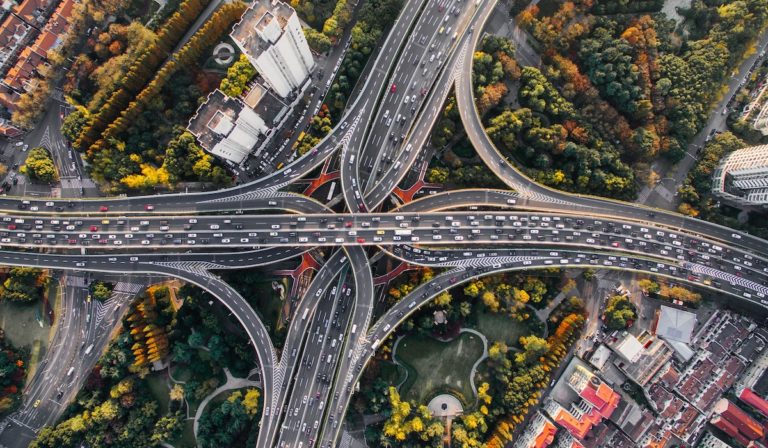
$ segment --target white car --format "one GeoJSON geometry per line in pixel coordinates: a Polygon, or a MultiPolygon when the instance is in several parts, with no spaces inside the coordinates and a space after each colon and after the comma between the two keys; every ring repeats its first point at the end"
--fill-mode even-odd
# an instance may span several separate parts
{"type": "Polygon", "coordinates": [[[737,240],[741,239],[741,235],[734,233],[730,236],[737,240]]]}
{"type": "Polygon", "coordinates": [[[142,240],[141,243],[143,245],[149,245],[152,243],[148,240],[142,240]]]}

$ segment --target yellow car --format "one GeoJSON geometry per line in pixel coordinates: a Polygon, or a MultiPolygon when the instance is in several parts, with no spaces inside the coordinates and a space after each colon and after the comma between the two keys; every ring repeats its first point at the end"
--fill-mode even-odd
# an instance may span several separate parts
{"type": "Polygon", "coordinates": [[[382,235],[385,234],[385,231],[383,230],[379,230],[375,233],[378,235],[382,235]]]}
{"type": "Polygon", "coordinates": [[[40,405],[41,401],[41,399],[40,401],[39,399],[34,402],[33,407],[36,408],[40,405]]]}

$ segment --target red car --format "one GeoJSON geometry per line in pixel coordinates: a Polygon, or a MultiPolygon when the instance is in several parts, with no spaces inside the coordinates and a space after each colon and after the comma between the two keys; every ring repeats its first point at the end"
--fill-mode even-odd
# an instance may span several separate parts
{"type": "Polygon", "coordinates": [[[358,239],[357,237],[357,242],[361,244],[366,242],[365,238],[359,237],[358,239]]]}
{"type": "Polygon", "coordinates": [[[9,224],[8,226],[8,230],[16,230],[17,226],[14,224],[9,224]]]}
{"type": "Polygon", "coordinates": [[[110,209],[106,206],[101,206],[99,210],[101,211],[99,212],[105,212],[109,210],[110,209]]]}
{"type": "Polygon", "coordinates": [[[145,205],[145,210],[148,211],[153,211],[155,206],[147,204],[149,205],[145,205]]]}
{"type": "Polygon", "coordinates": [[[90,232],[94,232],[98,231],[98,226],[94,225],[90,226],[90,232]]]}
{"type": "Polygon", "coordinates": [[[390,90],[392,92],[390,93],[395,93],[397,88],[396,84],[393,83],[390,90]]]}
{"type": "Polygon", "coordinates": [[[352,222],[350,221],[346,221],[344,225],[347,229],[348,228],[352,227],[352,222]]]}
{"type": "Polygon", "coordinates": [[[68,242],[68,244],[73,245],[77,243],[77,240],[75,239],[69,239],[68,242]]]}

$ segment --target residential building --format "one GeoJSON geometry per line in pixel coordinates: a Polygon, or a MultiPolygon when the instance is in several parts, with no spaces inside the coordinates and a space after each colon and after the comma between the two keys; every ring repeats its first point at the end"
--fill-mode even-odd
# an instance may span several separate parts
{"type": "Polygon", "coordinates": [[[698,447],[696,448],[733,448],[732,446],[726,443],[720,439],[709,432],[706,432],[699,442],[698,447]]]}
{"type": "Polygon", "coordinates": [[[736,392],[739,399],[759,412],[759,413],[768,418],[768,401],[758,395],[752,390],[748,388],[744,388],[736,392]]]}
{"type": "MultiPolygon", "coordinates": [[[[621,396],[590,370],[586,363],[574,356],[563,372],[545,403],[543,409],[556,424],[564,428],[574,437],[583,442],[594,428],[600,426],[601,431],[606,430],[602,422],[611,417],[621,401],[621,396]]],[[[598,435],[592,434],[593,438],[599,439],[598,435]]]]}
{"type": "Polygon", "coordinates": [[[755,441],[761,439],[765,436],[765,429],[756,421],[744,411],[728,400],[724,398],[719,400],[713,409],[714,415],[710,422],[715,426],[732,437],[744,446],[749,445],[750,441],[755,441]]]}
{"type": "Polygon", "coordinates": [[[245,101],[238,98],[232,98],[217,89],[209,94],[205,102],[201,104],[195,114],[189,121],[187,128],[197,139],[203,149],[233,164],[242,164],[256,146],[271,137],[275,125],[285,114],[287,106],[262,86],[255,83],[245,95],[245,101]]]}
{"type": "Polygon", "coordinates": [[[627,333],[608,346],[620,356],[614,362],[622,372],[642,387],[646,385],[654,375],[669,363],[673,355],[673,349],[661,339],[655,337],[649,333],[643,332],[637,337],[627,333]]]}
{"type": "Polygon", "coordinates": [[[0,71],[4,70],[8,64],[12,62],[14,57],[23,47],[26,38],[30,32],[31,26],[26,23],[20,18],[13,14],[9,14],[0,25],[0,71]]]}
{"type": "Polygon", "coordinates": [[[712,193],[725,201],[738,206],[763,206],[768,204],[768,145],[760,145],[740,149],[732,152],[723,158],[720,164],[714,173],[712,181],[712,193]]]}
{"type": "Polygon", "coordinates": [[[555,425],[545,416],[541,413],[537,411],[531,418],[522,435],[514,442],[514,448],[545,448],[550,446],[554,440],[557,429],[555,425]]]}
{"type": "Polygon", "coordinates": [[[235,164],[240,164],[246,159],[257,142],[259,134],[264,134],[268,129],[263,119],[240,100],[226,96],[223,92],[217,89],[208,95],[206,102],[201,105],[189,122],[187,129],[196,137],[202,148],[216,156],[220,157],[235,164]]]}
{"type": "Polygon", "coordinates": [[[291,93],[303,86],[308,79],[315,63],[295,10],[289,5],[280,1],[259,0],[253,2],[234,27],[230,35],[235,42],[261,76],[277,94],[283,98],[289,97],[291,93]]]}

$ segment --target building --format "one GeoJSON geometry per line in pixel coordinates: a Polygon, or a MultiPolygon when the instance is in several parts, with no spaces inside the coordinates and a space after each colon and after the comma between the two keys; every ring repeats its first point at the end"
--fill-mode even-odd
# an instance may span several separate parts
{"type": "Polygon", "coordinates": [[[670,341],[675,341],[687,344],[691,342],[693,333],[696,323],[696,314],[683,310],[662,305],[658,313],[658,317],[656,325],[656,335],[670,341]]]}
{"type": "Polygon", "coordinates": [[[706,432],[699,442],[698,447],[696,448],[732,448],[731,446],[715,436],[711,432],[706,432]]]}
{"type": "Polygon", "coordinates": [[[259,0],[253,2],[234,27],[230,35],[241,50],[263,78],[276,93],[284,99],[294,91],[303,86],[308,79],[315,63],[295,10],[287,4],[280,1],[259,0]]]}
{"type": "Polygon", "coordinates": [[[12,61],[14,56],[18,53],[23,46],[25,39],[31,30],[31,26],[26,23],[20,18],[13,14],[9,14],[0,25],[0,70],[5,69],[7,65],[12,61]]]}
{"type": "Polygon", "coordinates": [[[714,415],[710,422],[719,429],[735,439],[742,445],[747,446],[751,441],[755,441],[761,439],[765,436],[765,430],[762,426],[744,411],[728,400],[724,398],[717,402],[713,409],[714,415]]]}
{"type": "Polygon", "coordinates": [[[737,392],[737,395],[740,400],[753,408],[759,412],[765,417],[768,417],[768,401],[767,401],[748,388],[743,388],[741,391],[737,392]]]}
{"type": "Polygon", "coordinates": [[[603,421],[611,417],[621,401],[621,396],[590,370],[586,364],[575,356],[564,370],[560,378],[552,389],[550,396],[544,404],[543,409],[556,424],[564,428],[576,439],[584,441],[595,427],[599,426],[604,429],[603,421]]]}
{"type": "Polygon", "coordinates": [[[264,121],[251,109],[245,106],[242,101],[227,96],[217,88],[207,96],[206,102],[201,105],[190,120],[187,128],[197,139],[203,149],[217,156],[236,164],[240,164],[246,159],[257,142],[257,137],[268,130],[264,121]]]}
{"type": "Polygon", "coordinates": [[[254,85],[246,96],[248,104],[239,99],[229,97],[217,89],[209,94],[205,102],[201,104],[195,114],[189,121],[187,128],[197,139],[202,148],[214,155],[238,165],[243,163],[257,144],[266,140],[272,133],[273,126],[284,114],[287,106],[260,85],[254,85]]]}
{"type": "Polygon", "coordinates": [[[723,200],[738,206],[762,206],[768,204],[768,145],[760,145],[737,150],[724,157],[720,164],[714,173],[712,181],[712,193],[723,200]]]}
{"type": "Polygon", "coordinates": [[[669,363],[673,355],[673,350],[661,339],[646,332],[644,332],[637,337],[631,334],[627,333],[608,346],[619,356],[614,362],[621,371],[643,388],[654,376],[658,372],[669,363]]]}
{"type": "Polygon", "coordinates": [[[522,435],[514,442],[514,448],[545,448],[550,446],[554,440],[557,429],[555,425],[545,416],[541,412],[536,412],[531,419],[522,435]]]}

